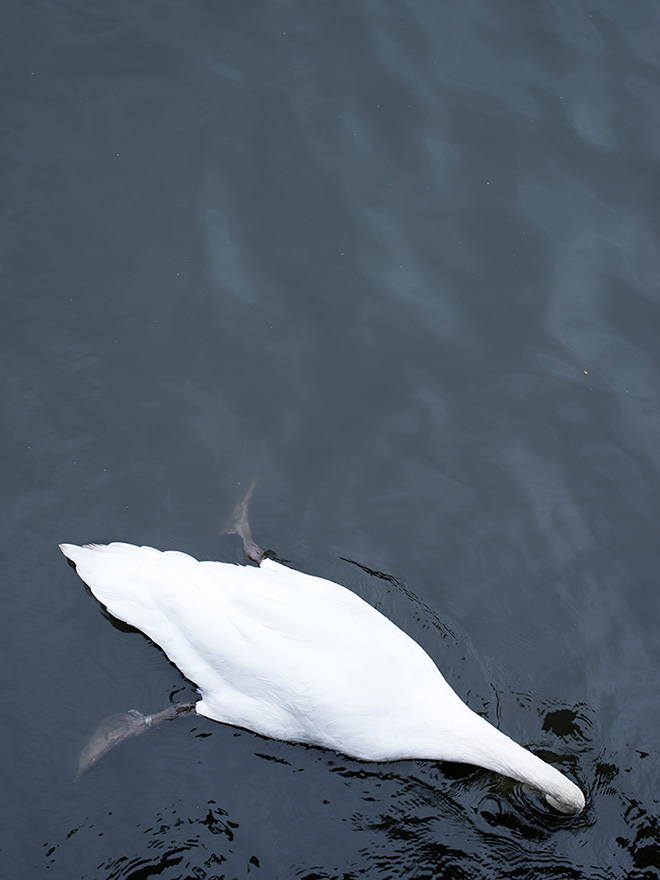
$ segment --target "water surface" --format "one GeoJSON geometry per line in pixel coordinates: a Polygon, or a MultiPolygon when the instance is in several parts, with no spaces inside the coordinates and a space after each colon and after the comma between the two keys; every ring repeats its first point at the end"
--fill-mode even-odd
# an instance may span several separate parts
{"type": "Polygon", "coordinates": [[[83,878],[341,877],[656,878],[660,856],[658,820],[658,545],[660,448],[659,192],[660,20],[656,4],[420,1],[84,4],[75,0],[33,0],[7,9],[3,41],[3,428],[4,706],[0,740],[5,761],[3,869],[8,875],[83,878]],[[358,591],[419,640],[472,707],[577,780],[587,792],[588,809],[575,820],[550,815],[536,796],[474,768],[416,762],[369,766],[324,751],[270,741],[200,719],[182,721],[119,748],[77,785],[72,781],[77,753],[102,716],[132,707],[154,712],[192,688],[148,640],[105,615],[58,553],[56,543],[123,540],[240,562],[237,542],[218,533],[231,506],[256,476],[260,482],[252,513],[255,537],[301,570],[329,577],[358,591]]]}

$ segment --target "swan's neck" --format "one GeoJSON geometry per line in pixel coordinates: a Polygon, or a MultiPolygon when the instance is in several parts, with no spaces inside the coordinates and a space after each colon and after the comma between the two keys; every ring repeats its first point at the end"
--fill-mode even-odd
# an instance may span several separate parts
{"type": "Polygon", "coordinates": [[[479,723],[475,724],[477,736],[471,746],[474,753],[474,763],[533,786],[543,791],[549,781],[562,775],[558,771],[524,748],[479,716],[474,716],[479,723]]]}
{"type": "Polygon", "coordinates": [[[438,758],[475,764],[526,784],[541,792],[549,803],[557,810],[568,813],[578,813],[584,806],[584,796],[578,787],[558,770],[519,745],[484,719],[465,707],[469,714],[462,718],[460,738],[455,741],[454,749],[442,749],[443,754],[437,754],[438,758]]]}

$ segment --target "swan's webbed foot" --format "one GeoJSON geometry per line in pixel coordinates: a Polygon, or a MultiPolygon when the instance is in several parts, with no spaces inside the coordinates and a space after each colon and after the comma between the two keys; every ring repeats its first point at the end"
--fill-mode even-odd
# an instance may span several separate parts
{"type": "Polygon", "coordinates": [[[149,728],[149,722],[146,717],[136,710],[129,710],[128,714],[115,714],[105,718],[81,752],[78,761],[78,769],[76,778],[80,777],[83,773],[95,764],[109,751],[114,747],[124,741],[142,733],[149,728]]]}
{"type": "Polygon", "coordinates": [[[115,714],[105,718],[79,755],[76,779],[93,766],[110,750],[124,741],[139,735],[162,722],[195,713],[195,702],[174,704],[154,715],[146,716],[134,709],[125,714],[115,714]]]}
{"type": "Polygon", "coordinates": [[[248,519],[248,513],[249,505],[252,495],[257,484],[257,480],[254,480],[248,490],[244,498],[236,506],[229,520],[225,529],[225,533],[230,534],[236,534],[242,538],[245,555],[259,566],[266,557],[268,555],[256,544],[252,538],[251,530],[248,519]]]}

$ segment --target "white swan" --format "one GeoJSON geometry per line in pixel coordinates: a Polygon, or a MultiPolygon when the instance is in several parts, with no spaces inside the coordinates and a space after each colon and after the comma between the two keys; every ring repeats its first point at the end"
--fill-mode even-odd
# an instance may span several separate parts
{"type": "Polygon", "coordinates": [[[549,804],[562,813],[580,813],[586,802],[580,789],[563,774],[522,747],[468,708],[450,687],[425,651],[387,618],[344,587],[324,579],[295,571],[267,558],[252,541],[245,518],[241,532],[248,554],[261,564],[257,567],[196,560],[185,553],[117,543],[106,545],[59,545],[95,596],[113,615],[146,633],[199,689],[203,699],[145,718],[136,712],[121,718],[137,725],[134,730],[101,734],[104,745],[93,747],[89,765],[112,745],[161,721],[192,710],[210,719],[248,729],[271,738],[318,745],[367,761],[387,761],[408,758],[455,761],[479,765],[539,789],[549,804]]]}

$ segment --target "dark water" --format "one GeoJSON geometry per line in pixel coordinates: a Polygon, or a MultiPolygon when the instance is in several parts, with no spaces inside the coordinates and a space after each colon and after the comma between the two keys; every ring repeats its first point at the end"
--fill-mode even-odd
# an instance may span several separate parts
{"type": "Polygon", "coordinates": [[[0,741],[3,765],[2,874],[7,877],[120,878],[300,877],[657,878],[660,861],[659,795],[660,343],[660,16],[657,3],[383,0],[356,2],[31,2],[5,3],[2,44],[2,428],[3,708],[0,741]],[[474,768],[413,762],[373,766],[198,720],[178,722],[120,748],[79,783],[72,783],[76,754],[102,716],[132,707],[155,712],[187,682],[143,636],[111,622],[55,549],[58,542],[126,540],[231,561],[242,559],[238,545],[217,533],[227,512],[254,476],[261,480],[252,515],[255,536],[298,568],[343,582],[373,602],[423,644],[471,706],[581,782],[589,808],[575,820],[550,815],[534,796],[474,768]],[[344,558],[393,578],[373,577],[344,558]]]}

